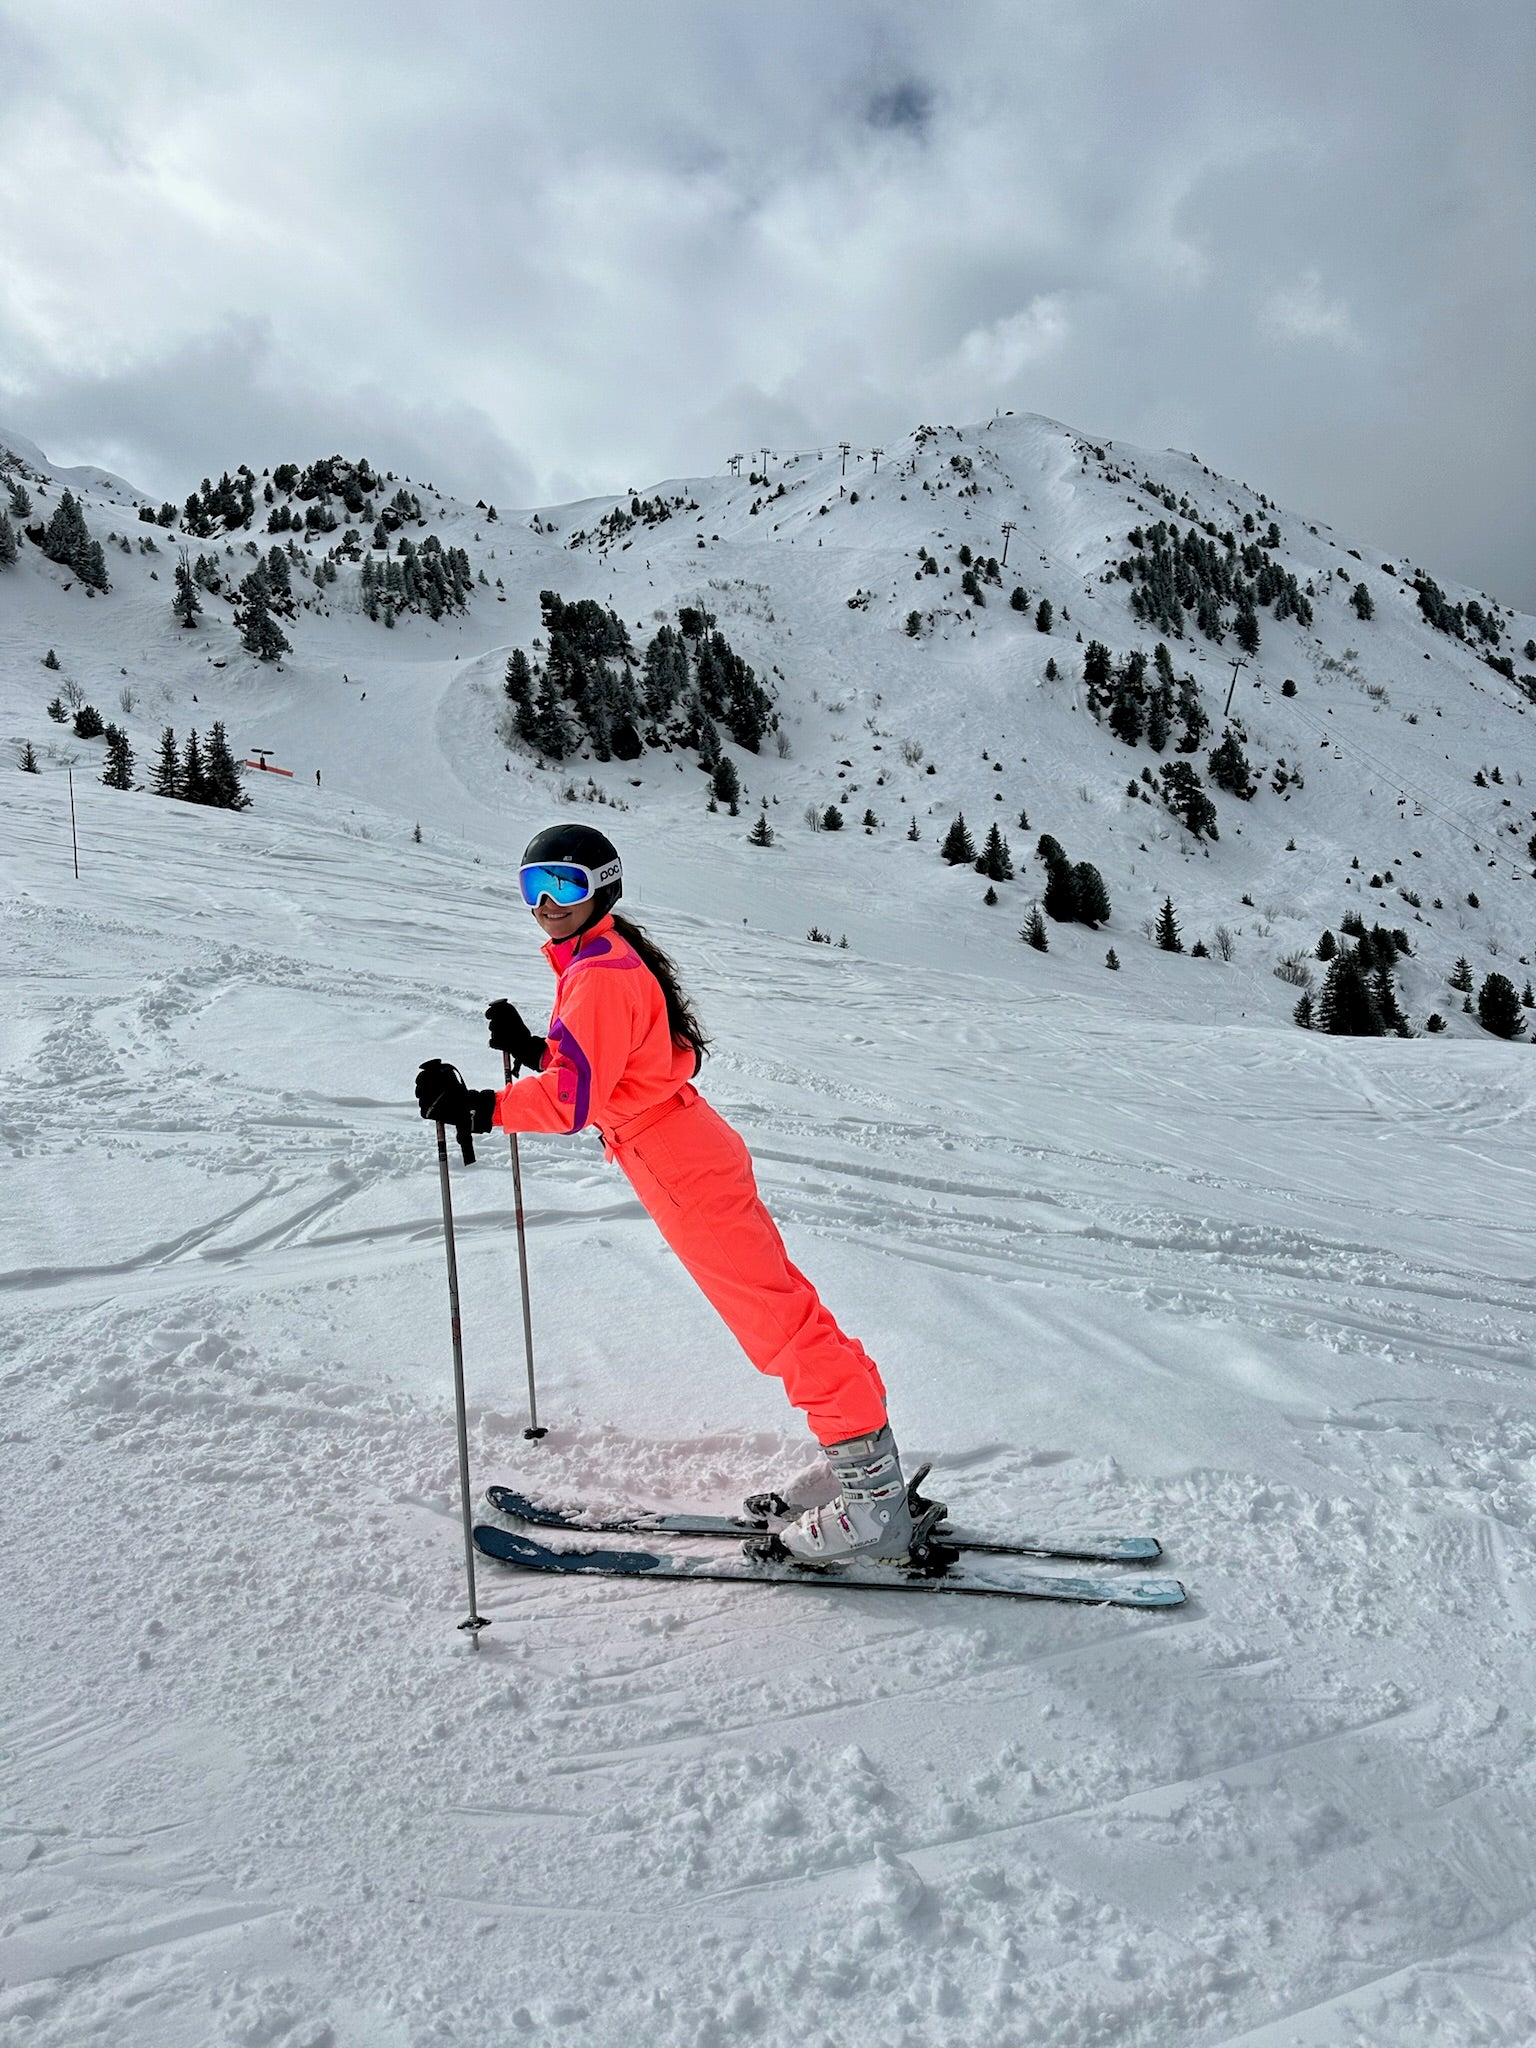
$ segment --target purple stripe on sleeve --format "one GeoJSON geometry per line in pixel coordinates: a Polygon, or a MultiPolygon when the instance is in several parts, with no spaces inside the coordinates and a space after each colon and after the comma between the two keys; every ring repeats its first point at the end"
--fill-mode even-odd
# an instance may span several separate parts
{"type": "Polygon", "coordinates": [[[576,1090],[572,1127],[573,1132],[585,1128],[589,1115],[591,1096],[591,1070],[590,1063],[578,1040],[568,1026],[557,1019],[552,1024],[549,1036],[557,1056],[568,1063],[576,1076],[576,1090]]]}

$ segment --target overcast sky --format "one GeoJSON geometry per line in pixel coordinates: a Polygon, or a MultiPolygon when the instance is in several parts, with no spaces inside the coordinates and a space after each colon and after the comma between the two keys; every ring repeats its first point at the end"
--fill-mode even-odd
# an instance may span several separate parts
{"type": "Polygon", "coordinates": [[[732,450],[894,440],[920,422],[965,423],[1010,406],[1153,447],[1173,446],[1427,568],[1536,609],[1536,4],[1531,0],[500,0],[477,6],[275,0],[0,0],[0,419],[63,462],[98,462],[178,501],[206,473],[341,450],[513,507],[718,470],[732,450]]]}

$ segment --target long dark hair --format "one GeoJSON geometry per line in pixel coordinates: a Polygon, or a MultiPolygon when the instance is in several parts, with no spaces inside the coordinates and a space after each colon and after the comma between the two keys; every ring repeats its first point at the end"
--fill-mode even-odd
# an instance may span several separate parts
{"type": "Polygon", "coordinates": [[[709,1042],[690,1001],[680,985],[674,964],[641,927],[615,911],[611,913],[614,927],[633,948],[660,984],[665,1000],[670,1033],[675,1044],[689,1046],[694,1052],[696,1073],[709,1049],[709,1042]]]}

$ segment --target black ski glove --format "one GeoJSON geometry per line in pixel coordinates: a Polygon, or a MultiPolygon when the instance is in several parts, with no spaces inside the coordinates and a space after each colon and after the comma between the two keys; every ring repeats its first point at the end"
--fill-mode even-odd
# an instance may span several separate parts
{"type": "Polygon", "coordinates": [[[457,1069],[442,1060],[428,1060],[419,1069],[413,1089],[421,1116],[453,1127],[467,1164],[475,1161],[471,1134],[484,1134],[491,1131],[495,1100],[494,1090],[470,1090],[457,1069]]]}
{"type": "Polygon", "coordinates": [[[489,1029],[489,1041],[492,1049],[510,1054],[515,1069],[526,1068],[536,1072],[540,1069],[547,1047],[547,1041],[533,1032],[524,1022],[515,1006],[507,999],[495,999],[485,1011],[489,1029]]]}

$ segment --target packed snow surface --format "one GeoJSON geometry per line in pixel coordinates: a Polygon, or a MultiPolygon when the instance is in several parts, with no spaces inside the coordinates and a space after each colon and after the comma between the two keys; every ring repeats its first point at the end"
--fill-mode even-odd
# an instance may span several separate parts
{"type": "MultiPolygon", "coordinates": [[[[737,758],[780,835],[761,850],[665,758],[595,767],[638,914],[676,959],[715,1043],[701,1085],[746,1137],[792,1253],[883,1366],[902,1449],[972,1528],[1156,1533],[1191,1599],[1168,1615],[820,1590],[526,1579],[479,1562],[484,1634],[469,1640],[436,1145],[410,1099],[416,1063],[439,1054],[493,1084],[480,1010],[505,994],[540,1022],[550,983],[511,872],[568,779],[495,742],[495,683],[542,581],[607,597],[614,565],[537,555],[503,614],[381,631],[353,613],[320,621],[280,674],[242,658],[226,620],[179,635],[163,580],[86,601],[30,554],[0,578],[4,730],[54,743],[39,775],[3,774],[3,1320],[0,2041],[47,2048],[364,2048],[1042,2043],[1051,2048],[1527,2048],[1535,2033],[1536,1191],[1531,1046],[1495,1042],[1445,1000],[1444,969],[1484,928],[1416,920],[1408,992],[1454,1012],[1443,1036],[1351,1041],[1297,1031],[1272,953],[1338,920],[1374,770],[1359,726],[1327,802],[1312,774],[1296,871],[1278,866],[1294,815],[1204,857],[1142,814],[1115,838],[1125,762],[1089,721],[996,700],[917,681],[897,618],[871,667],[844,586],[813,616],[811,563],[784,558],[773,608],[798,631],[747,651],[783,661],[793,755],[737,758]],[[1018,944],[1025,885],[984,909],[978,878],[936,860],[935,783],[967,802],[945,720],[968,747],[1007,757],[1007,805],[1103,866],[1117,910],[1105,932],[1054,928],[1046,956],[1018,944]],[[42,721],[52,643],[103,705],[130,674],[134,747],[214,716],[294,770],[237,816],[99,786],[100,749],[42,721]],[[885,811],[899,787],[924,836],[809,833],[798,816],[838,758],[885,811]],[[1140,927],[1168,887],[1192,931],[1247,917],[1231,962],[1159,954],[1140,927]],[[942,776],[898,765],[891,728],[921,732],[942,776]]],[[[813,1463],[798,1418],[737,1353],[592,1138],[522,1140],[543,1443],[528,1443],[512,1177],[504,1139],[452,1170],[474,1476],[571,1502],[729,1508],[813,1463]]],[[[1436,740],[1458,779],[1383,777],[1385,811],[1419,804],[1418,856],[1452,874],[1476,760],[1534,767],[1528,721],[1466,681],[1436,740]]],[[[617,600],[632,620],[697,588],[636,549],[617,600]]],[[[1516,984],[1526,881],[1485,872],[1474,862],[1516,984]]],[[[1356,689],[1335,724],[1378,716],[1356,689]]]]}

